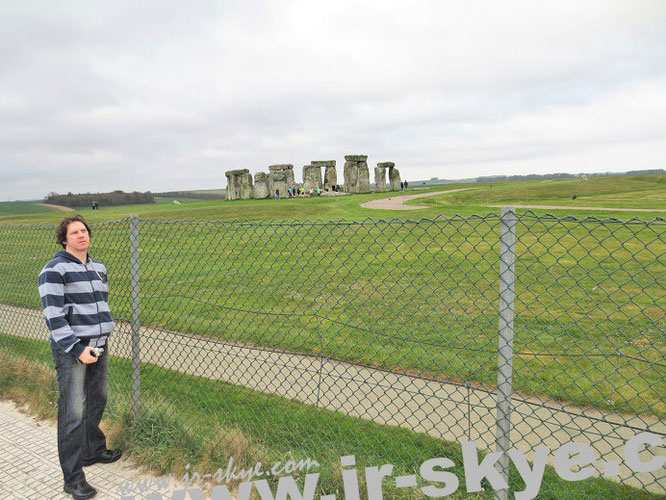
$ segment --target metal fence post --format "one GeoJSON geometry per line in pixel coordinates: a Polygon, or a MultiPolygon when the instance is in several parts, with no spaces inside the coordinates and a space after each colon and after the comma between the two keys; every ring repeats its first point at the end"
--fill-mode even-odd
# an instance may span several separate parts
{"type": "MultiPolygon", "coordinates": [[[[510,435],[511,421],[512,374],[514,302],[516,220],[514,207],[503,206],[501,210],[500,229],[499,311],[498,375],[497,392],[497,412],[496,451],[503,453],[498,462],[499,474],[509,483],[509,457],[507,453],[511,445],[510,435]]],[[[509,488],[495,492],[495,498],[499,500],[507,500],[509,495],[509,488]]]]}
{"type": "Polygon", "coordinates": [[[130,256],[131,274],[130,278],[131,286],[131,351],[132,381],[132,413],[134,422],[138,418],[140,410],[140,337],[139,328],[140,328],[139,303],[139,220],[137,215],[130,215],[130,256]]]}

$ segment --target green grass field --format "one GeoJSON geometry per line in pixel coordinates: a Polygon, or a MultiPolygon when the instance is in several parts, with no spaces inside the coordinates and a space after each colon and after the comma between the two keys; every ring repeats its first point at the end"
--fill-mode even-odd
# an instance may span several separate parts
{"type": "MultiPolygon", "coordinates": [[[[110,208],[84,214],[97,225],[92,252],[109,266],[112,309],[118,319],[128,320],[129,278],[127,223],[110,223],[134,212],[141,216],[142,324],[233,341],[343,360],[391,370],[494,387],[497,377],[498,212],[479,203],[561,203],[573,186],[586,185],[580,203],[603,197],[616,197],[615,207],[626,207],[630,193],[649,193],[656,209],[664,206],[665,176],[594,177],[585,182],[577,180],[471,185],[475,190],[416,201],[437,203],[419,212],[361,209],[360,202],[396,193],[278,200],[212,201],[110,208]],[[490,214],[487,218],[410,222],[439,215],[490,214]],[[220,222],[236,218],[262,222],[250,226],[220,222]],[[172,224],[166,217],[193,220],[186,224],[172,224]],[[342,221],[356,221],[322,225],[303,221],[342,221]],[[448,196],[458,201],[450,204],[439,203],[448,196]]],[[[537,219],[527,216],[518,225],[514,381],[518,392],[624,413],[663,417],[666,411],[662,394],[666,393],[664,295],[666,232],[665,224],[601,224],[593,219],[585,221],[537,219]]],[[[63,217],[62,213],[0,217],[0,267],[4,280],[0,302],[36,308],[40,307],[33,284],[43,263],[56,250],[49,225],[63,217]],[[41,223],[41,230],[12,226],[41,223]]],[[[573,213],[583,217],[651,220],[664,214],[639,212],[578,212],[559,210],[557,216],[573,213]]],[[[435,187],[431,190],[466,187],[455,185],[435,187]]],[[[428,192],[409,188],[408,193],[428,192]]]]}
{"type": "Polygon", "coordinates": [[[38,201],[7,201],[3,202],[0,202],[0,216],[11,215],[17,215],[21,216],[29,214],[40,214],[54,212],[63,213],[59,210],[51,207],[40,206],[38,201]]]}
{"type": "MultiPolygon", "coordinates": [[[[623,176],[591,177],[585,182],[576,179],[491,183],[453,184],[428,187],[424,189],[414,186],[400,193],[374,193],[352,196],[254,200],[222,200],[202,201],[179,199],[184,205],[171,205],[171,198],[157,204],[102,208],[94,212],[86,208],[80,212],[91,220],[114,220],[134,214],[148,218],[193,218],[203,220],[265,220],[269,219],[288,220],[361,220],[365,218],[402,219],[432,218],[440,214],[450,215],[457,214],[465,215],[482,214],[500,211],[484,205],[505,204],[533,204],[574,206],[565,210],[545,210],[538,213],[575,214],[584,217],[595,213],[587,211],[575,212],[575,206],[602,206],[622,208],[639,208],[666,209],[666,174],[646,176],[623,176]],[[401,194],[415,194],[462,188],[475,188],[469,191],[411,201],[407,204],[428,205],[430,208],[414,211],[375,210],[360,207],[361,203],[368,200],[391,197],[401,194]],[[571,200],[572,194],[577,194],[577,200],[571,200]]],[[[22,213],[17,211],[7,215],[0,214],[0,223],[31,223],[54,222],[62,218],[62,212],[37,214],[22,213]]],[[[596,214],[603,218],[612,217],[627,219],[633,215],[629,212],[604,212],[596,214]]],[[[636,216],[647,220],[657,216],[664,217],[664,212],[636,212],[636,216]]]]}
{"type": "MultiPolygon", "coordinates": [[[[583,207],[600,207],[654,209],[666,209],[666,174],[645,176],[610,176],[590,177],[585,181],[578,178],[484,184],[472,190],[410,201],[406,204],[434,206],[443,206],[493,205],[506,204],[527,205],[534,204],[541,205],[564,206],[574,209],[578,206],[583,207]]],[[[463,187],[474,187],[474,185],[464,185],[463,187]]]]}
{"type": "MultiPolygon", "coordinates": [[[[260,461],[265,465],[294,460],[314,459],[321,465],[312,470],[321,474],[319,485],[322,494],[342,491],[340,457],[351,454],[356,456],[362,498],[366,498],[363,467],[393,464],[393,477],[406,474],[418,474],[420,464],[431,458],[446,457],[454,462],[453,472],[460,478],[459,490],[448,498],[493,498],[490,488],[479,494],[466,494],[460,445],[417,434],[395,427],[378,425],[371,422],[292,402],[282,398],[255,392],[226,383],[208,380],[144,364],[142,368],[143,405],[141,418],[133,426],[129,425],[131,367],[129,361],[120,358],[110,358],[109,402],[105,414],[106,431],[113,447],[119,447],[131,454],[134,460],[160,474],[171,473],[180,478],[189,462],[192,471],[212,474],[219,468],[225,469],[230,456],[239,467],[250,468],[260,461]]],[[[31,405],[32,411],[44,417],[54,418],[57,396],[50,350],[46,342],[0,335],[0,398],[11,397],[31,405]]],[[[551,466],[547,465],[539,495],[543,499],[563,499],[614,498],[651,499],[659,496],[599,478],[570,482],[560,479],[551,466]]],[[[383,487],[384,499],[419,499],[426,498],[417,488],[396,488],[393,479],[386,479],[383,487]]],[[[513,466],[509,472],[512,491],[521,491],[525,486],[513,466]]]]}
{"type": "MultiPolygon", "coordinates": [[[[411,187],[400,195],[469,187],[474,190],[413,201],[429,207],[415,212],[361,209],[361,202],[398,193],[278,200],[198,201],[161,199],[155,204],[81,211],[95,225],[91,253],[109,266],[111,306],[117,320],[129,320],[129,247],[127,215],[140,215],[141,323],[175,331],[352,362],[379,368],[493,388],[497,379],[498,210],[484,205],[505,204],[569,205],[575,193],[577,206],[666,209],[666,176],[605,176],[579,180],[443,185],[421,190],[411,187]]],[[[599,212],[546,209],[532,212],[556,214],[556,221],[525,215],[518,224],[514,378],[516,392],[618,413],[663,419],[666,415],[665,319],[666,227],[663,223],[619,223],[636,218],[652,222],[664,212],[599,212]]],[[[338,457],[352,452],[366,465],[393,464],[404,474],[430,456],[448,456],[461,463],[458,445],[396,428],[382,426],[227,384],[143,365],[143,400],[151,409],[134,429],[126,426],[130,368],[125,360],[113,360],[109,419],[119,443],[142,462],[160,471],[181,471],[187,461],[214,470],[240,449],[244,462],[311,456],[323,463],[322,481],[327,489],[340,488],[338,457]]],[[[64,212],[0,214],[0,302],[37,309],[36,276],[46,260],[58,249],[53,241],[53,226],[64,212]]],[[[563,483],[548,467],[539,498],[650,498],[649,494],[597,479],[576,483],[563,483]]],[[[49,363],[48,348],[42,343],[0,336],[0,345],[11,354],[49,363]]],[[[0,370],[0,394],[7,385],[34,386],[0,370]]],[[[402,489],[385,492],[387,498],[400,498],[402,489]]],[[[514,470],[513,488],[521,489],[514,470]]]]}

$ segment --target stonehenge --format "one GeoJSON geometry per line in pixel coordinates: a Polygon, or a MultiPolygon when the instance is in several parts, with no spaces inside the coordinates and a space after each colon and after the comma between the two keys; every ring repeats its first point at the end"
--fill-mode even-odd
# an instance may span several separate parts
{"type": "Polygon", "coordinates": [[[375,169],[376,189],[379,190],[380,181],[385,190],[386,184],[385,169],[388,169],[389,175],[390,190],[395,191],[400,191],[400,176],[399,172],[395,167],[395,163],[391,162],[385,162],[381,163],[378,163],[375,169]],[[380,169],[385,171],[381,176],[381,181],[379,180],[378,173],[380,169]]]}
{"type": "Polygon", "coordinates": [[[317,165],[312,164],[310,165],[305,165],[303,168],[303,187],[306,193],[310,192],[311,189],[315,191],[322,188],[322,176],[321,167],[317,165]]]}
{"type": "Polygon", "coordinates": [[[228,200],[239,199],[248,199],[252,197],[253,191],[252,175],[250,174],[248,169],[240,169],[228,171],[225,174],[227,178],[227,191],[226,196],[228,200]]]}
{"type": "Polygon", "coordinates": [[[286,196],[288,189],[295,186],[293,166],[292,164],[278,164],[269,166],[268,183],[270,197],[275,196],[276,190],[279,190],[280,197],[286,196]]]}
{"type": "MultiPolygon", "coordinates": [[[[277,189],[281,198],[287,196],[288,189],[297,187],[294,176],[294,169],[293,164],[275,164],[268,167],[269,172],[256,172],[253,179],[248,169],[238,169],[225,172],[227,179],[227,199],[263,199],[275,197],[277,189]]],[[[303,166],[303,181],[302,186],[306,193],[320,189],[326,191],[339,185],[336,166],[336,160],[313,160],[310,165],[303,166]],[[322,167],[324,172],[322,179],[322,167]]],[[[345,155],[343,178],[344,185],[341,190],[346,193],[370,193],[370,178],[367,160],[367,155],[345,155]]],[[[374,169],[375,177],[375,190],[380,191],[391,190],[400,191],[400,174],[393,162],[378,163],[374,169]],[[386,176],[386,169],[388,169],[388,187],[386,176]]]]}
{"type": "Polygon", "coordinates": [[[367,155],[345,155],[344,174],[344,191],[347,193],[370,193],[370,188],[369,171],[367,163],[367,155]]]}
{"type": "Polygon", "coordinates": [[[390,187],[392,191],[400,191],[400,174],[398,170],[393,166],[389,166],[389,177],[390,187]]]}
{"type": "Polygon", "coordinates": [[[272,195],[269,189],[268,176],[265,172],[256,172],[255,175],[254,184],[252,194],[253,199],[261,199],[268,198],[272,195]]]}
{"type": "Polygon", "coordinates": [[[379,164],[374,168],[375,174],[375,191],[386,191],[386,169],[379,165],[383,164],[379,164]]]}
{"type": "Polygon", "coordinates": [[[338,184],[337,178],[336,161],[334,160],[329,160],[325,161],[311,161],[312,165],[325,168],[324,173],[323,189],[327,190],[333,186],[338,184]]]}

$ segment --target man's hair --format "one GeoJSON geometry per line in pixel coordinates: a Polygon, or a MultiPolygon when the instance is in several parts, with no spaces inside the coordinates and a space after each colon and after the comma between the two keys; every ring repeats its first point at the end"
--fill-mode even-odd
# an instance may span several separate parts
{"type": "Polygon", "coordinates": [[[67,217],[61,220],[56,229],[56,235],[57,243],[66,249],[67,232],[69,224],[75,222],[79,222],[83,223],[87,230],[90,238],[93,235],[88,225],[82,216],[78,215],[74,215],[76,216],[67,217]]]}

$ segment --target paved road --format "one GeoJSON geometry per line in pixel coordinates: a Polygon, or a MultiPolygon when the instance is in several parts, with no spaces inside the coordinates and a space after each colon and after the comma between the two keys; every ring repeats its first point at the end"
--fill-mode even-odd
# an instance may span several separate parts
{"type": "MultiPolygon", "coordinates": [[[[199,376],[221,380],[262,392],[280,395],[294,400],[384,424],[402,427],[449,441],[475,440],[480,449],[494,449],[496,404],[494,391],[388,372],[347,363],[241,345],[152,328],[141,328],[141,361],[199,376]]],[[[554,449],[573,440],[587,443],[595,449],[601,461],[622,461],[622,446],[625,441],[639,432],[644,431],[666,435],[666,422],[651,418],[608,413],[561,404],[532,397],[514,397],[513,402],[511,439],[514,447],[524,451],[529,459],[533,448],[542,444],[554,449]]],[[[0,304],[0,331],[23,337],[48,339],[41,311],[0,304]]],[[[633,475],[629,469],[621,465],[619,478],[628,484],[666,494],[666,468],[656,473],[633,475]]],[[[110,339],[110,354],[131,358],[130,325],[120,323],[110,339]]]]}
{"type": "MultiPolygon", "coordinates": [[[[71,499],[71,496],[63,492],[62,474],[59,465],[57,447],[57,430],[55,424],[49,421],[40,421],[20,411],[12,401],[0,401],[0,482],[0,498],[24,499],[28,500],[43,499],[71,499]]],[[[148,493],[160,491],[166,498],[171,498],[171,490],[184,487],[171,476],[158,477],[138,472],[132,461],[124,457],[112,464],[98,464],[85,468],[86,478],[98,491],[97,499],[124,499],[129,500],[134,494],[137,498],[144,498],[148,493]],[[139,484],[144,484],[147,488],[140,490],[139,484]]]]}

